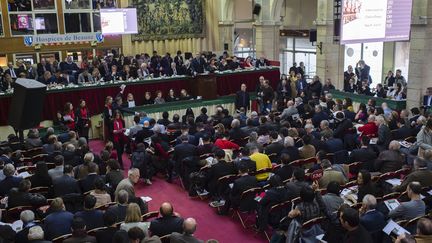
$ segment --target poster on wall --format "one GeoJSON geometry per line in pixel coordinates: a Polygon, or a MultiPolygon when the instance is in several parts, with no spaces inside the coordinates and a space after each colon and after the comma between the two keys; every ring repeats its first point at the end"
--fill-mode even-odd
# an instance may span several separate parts
{"type": "Polygon", "coordinates": [[[129,0],[130,6],[137,8],[138,34],[132,36],[132,41],[153,40],[173,39],[188,38],[195,38],[204,37],[205,33],[205,0],[129,0]]]}
{"type": "Polygon", "coordinates": [[[350,44],[371,42],[398,41],[409,40],[410,36],[411,15],[412,7],[412,0],[343,0],[342,4],[341,29],[341,44],[350,44]]]}
{"type": "Polygon", "coordinates": [[[19,14],[18,17],[18,29],[28,29],[29,27],[29,16],[26,14],[22,14],[24,15],[19,14]]]}

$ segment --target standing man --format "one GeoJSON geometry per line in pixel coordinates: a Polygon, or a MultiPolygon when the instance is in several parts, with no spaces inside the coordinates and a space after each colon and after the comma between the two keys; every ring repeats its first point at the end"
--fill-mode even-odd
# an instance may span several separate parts
{"type": "Polygon", "coordinates": [[[359,61],[356,66],[356,70],[355,71],[359,81],[362,81],[367,80],[368,82],[368,84],[369,86],[372,81],[370,77],[370,66],[367,65],[364,60],[359,60],[359,61]]]}
{"type": "Polygon", "coordinates": [[[263,96],[262,98],[263,104],[262,108],[261,113],[266,114],[270,113],[270,112],[272,109],[272,104],[274,97],[274,93],[273,88],[269,85],[269,81],[267,80],[265,80],[263,90],[262,89],[263,96]]]}
{"type": "Polygon", "coordinates": [[[204,73],[205,67],[205,60],[201,55],[199,52],[197,52],[195,57],[192,61],[192,64],[191,64],[194,75],[204,73]]]}
{"type": "Polygon", "coordinates": [[[115,191],[115,197],[117,202],[117,200],[119,191],[122,190],[124,190],[129,193],[128,194],[130,199],[135,197],[134,185],[139,181],[140,177],[140,172],[138,168],[133,168],[128,171],[128,178],[123,179],[117,186],[116,190],[115,191]]]}
{"type": "Polygon", "coordinates": [[[246,90],[247,88],[245,83],[242,83],[241,86],[241,90],[236,93],[235,106],[236,110],[238,110],[239,111],[242,107],[247,112],[250,108],[250,99],[249,94],[246,90]]]}

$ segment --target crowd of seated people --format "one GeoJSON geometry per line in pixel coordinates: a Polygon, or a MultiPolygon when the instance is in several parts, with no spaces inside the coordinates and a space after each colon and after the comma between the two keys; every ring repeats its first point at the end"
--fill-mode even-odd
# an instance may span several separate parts
{"type": "MultiPolygon", "coordinates": [[[[351,100],[334,100],[329,93],[320,98],[314,94],[310,98],[289,100],[281,112],[271,111],[266,115],[239,113],[231,115],[227,109],[218,106],[214,115],[201,114],[197,116],[190,112],[182,122],[177,114],[170,120],[167,113],[158,121],[150,119],[135,136],[136,147],[147,148],[139,160],[134,162],[141,171],[162,172],[170,182],[174,174],[179,176],[191,196],[205,196],[210,198],[211,206],[218,208],[218,213],[224,215],[233,209],[257,210],[258,216],[257,226],[264,228],[269,224],[277,229],[287,230],[277,222],[272,222],[275,216],[268,217],[269,209],[276,204],[299,197],[306,204],[288,214],[289,218],[304,222],[315,217],[332,217],[332,212],[340,210],[339,215],[346,213],[345,223],[337,218],[333,220],[344,234],[333,234],[325,237],[354,237],[349,233],[355,229],[373,239],[377,236],[360,221],[364,214],[376,209],[384,219],[392,218],[399,219],[398,213],[408,216],[400,217],[407,220],[426,215],[430,208],[430,196],[423,191],[432,186],[430,166],[432,140],[429,133],[432,128],[432,119],[418,113],[419,109],[404,110],[399,113],[391,110],[387,105],[377,106],[372,98],[355,112],[351,100]],[[383,197],[391,193],[400,195],[401,206],[393,210],[383,208],[383,197]],[[258,204],[247,192],[264,186],[268,191],[258,204]],[[405,177],[400,185],[390,185],[379,175],[389,176],[393,172],[395,178],[405,177]],[[343,202],[352,205],[364,205],[364,209],[357,211],[357,219],[350,209],[339,209],[343,202]],[[341,191],[348,183],[355,186],[355,195],[341,196],[341,191]],[[410,141],[408,147],[401,146],[401,141],[410,141]],[[323,203],[317,203],[322,192],[323,203]],[[302,218],[302,210],[310,214],[302,218]],[[301,192],[308,189],[315,185],[312,191],[301,192]],[[277,177],[270,176],[269,172],[274,173],[277,177]],[[358,165],[352,169],[352,162],[358,165]],[[420,194],[425,198],[419,201],[420,194]],[[301,164],[310,159],[309,163],[301,164]],[[408,206],[415,203],[414,207],[408,206]]],[[[152,174],[147,174],[145,179],[152,180],[152,174]]],[[[136,116],[137,125],[140,118],[136,116]]]]}
{"type": "Polygon", "coordinates": [[[115,51],[105,56],[95,58],[91,60],[84,59],[79,65],[75,62],[72,56],[66,57],[64,61],[50,61],[43,58],[34,66],[28,61],[18,60],[14,65],[11,61],[6,68],[0,68],[1,89],[3,92],[12,89],[17,78],[23,78],[34,79],[49,86],[67,85],[72,84],[78,85],[89,83],[115,81],[127,81],[155,77],[167,77],[181,75],[190,75],[194,76],[200,73],[244,69],[251,69],[268,66],[269,64],[268,60],[261,58],[256,60],[250,57],[240,60],[235,56],[230,56],[225,51],[221,57],[211,52],[195,53],[197,54],[187,53],[183,54],[179,49],[174,57],[170,53],[160,56],[156,50],[151,56],[146,53],[130,56],[118,55],[115,51]]]}
{"type": "Polygon", "coordinates": [[[172,242],[201,242],[193,236],[197,223],[193,218],[184,219],[177,214],[170,203],[165,203],[161,205],[159,217],[153,214],[154,219],[146,221],[141,218],[148,212],[147,203],[136,194],[134,186],[140,179],[140,169],[132,168],[128,171],[126,179],[117,160],[113,159],[117,157],[111,149],[112,145],[108,144],[106,149],[97,154],[91,151],[85,139],[77,139],[73,137],[63,143],[58,142],[56,135],[50,134],[48,140],[32,136],[30,141],[39,140],[36,147],[23,147],[19,150],[13,151],[8,143],[2,144],[0,162],[0,199],[1,205],[0,222],[0,239],[5,242],[50,242],[64,235],[64,242],[140,242],[145,239],[151,242],[161,242],[159,237],[171,234],[172,242]],[[36,150],[40,153],[34,156],[34,162],[23,161],[23,157],[15,158],[15,154],[19,153],[23,156],[36,150]],[[23,226],[13,228],[10,224],[16,220],[21,220],[23,226]]]}

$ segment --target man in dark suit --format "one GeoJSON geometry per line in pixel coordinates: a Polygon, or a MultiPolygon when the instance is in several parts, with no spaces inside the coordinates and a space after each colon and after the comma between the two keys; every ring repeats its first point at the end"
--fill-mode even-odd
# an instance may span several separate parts
{"type": "Polygon", "coordinates": [[[423,97],[423,107],[424,111],[428,111],[432,106],[432,87],[428,87],[426,91],[426,95],[424,96],[423,97]]]}
{"type": "Polygon", "coordinates": [[[81,193],[81,191],[78,183],[76,179],[73,178],[73,167],[70,165],[65,165],[63,175],[54,179],[53,181],[53,185],[54,195],[58,197],[72,193],[81,193]]]}
{"type": "Polygon", "coordinates": [[[319,127],[321,122],[321,121],[326,120],[330,119],[329,118],[328,114],[325,112],[323,110],[321,105],[316,105],[315,108],[315,113],[312,118],[312,122],[314,126],[315,127],[319,127]]]}
{"type": "Polygon", "coordinates": [[[170,234],[174,232],[183,233],[183,218],[177,216],[174,212],[173,206],[169,203],[166,202],[161,205],[160,210],[160,215],[162,216],[151,221],[149,229],[152,235],[155,235],[160,237],[166,235],[170,234]]]}
{"type": "Polygon", "coordinates": [[[178,49],[177,54],[174,58],[174,61],[176,65],[177,70],[181,70],[184,69],[184,60],[182,54],[183,53],[179,50],[178,49]]]}
{"type": "Polygon", "coordinates": [[[285,137],[284,144],[284,148],[281,152],[281,154],[285,154],[285,153],[289,155],[289,161],[291,162],[300,159],[300,156],[299,151],[297,147],[295,147],[295,144],[293,138],[288,136],[289,137],[285,137]]]}
{"type": "Polygon", "coordinates": [[[361,60],[357,63],[355,71],[356,75],[360,81],[361,81],[367,80],[369,85],[370,84],[372,80],[370,78],[370,74],[369,76],[370,70],[370,66],[366,65],[365,61],[363,60],[361,60]]]}
{"type": "Polygon", "coordinates": [[[46,203],[46,199],[43,195],[36,193],[30,193],[29,191],[31,187],[31,183],[29,179],[25,179],[20,181],[18,188],[12,188],[8,194],[8,208],[11,208],[21,206],[34,206],[36,207],[41,206],[46,203]]]}
{"type": "Polygon", "coordinates": [[[82,192],[84,192],[84,193],[92,190],[95,188],[94,183],[97,178],[101,178],[100,177],[97,173],[98,169],[98,167],[96,163],[91,162],[88,166],[88,175],[83,179],[79,181],[79,184],[82,192]]]}
{"type": "Polygon", "coordinates": [[[288,200],[290,200],[292,199],[300,196],[300,192],[303,187],[307,187],[310,185],[306,182],[305,181],[305,172],[304,170],[300,168],[296,168],[295,170],[294,168],[292,180],[286,184],[286,187],[289,194],[288,200]]]}
{"type": "Polygon", "coordinates": [[[424,158],[416,157],[414,161],[414,169],[411,173],[407,175],[403,181],[400,186],[395,186],[394,191],[401,192],[405,192],[406,188],[411,182],[416,181],[420,183],[422,187],[427,188],[431,186],[432,186],[432,171],[428,170],[427,166],[427,162],[424,158]]]}
{"type": "Polygon", "coordinates": [[[382,116],[380,115],[376,117],[375,123],[378,127],[378,139],[376,143],[380,150],[381,151],[387,149],[391,140],[391,133],[389,128],[386,123],[385,118],[382,116]]]}
{"type": "Polygon", "coordinates": [[[196,230],[197,223],[195,219],[193,218],[188,218],[184,220],[183,225],[183,230],[184,230],[183,234],[177,233],[178,232],[173,232],[170,237],[170,243],[186,243],[184,242],[191,243],[202,243],[205,241],[200,240],[193,236],[193,235],[196,230]]]}
{"type": "Polygon", "coordinates": [[[385,217],[380,211],[376,210],[377,202],[376,198],[372,195],[369,194],[365,195],[362,201],[362,205],[359,211],[360,211],[360,223],[367,231],[371,233],[375,232],[379,232],[383,229],[386,224],[386,219],[385,217]]]}
{"type": "Polygon", "coordinates": [[[240,110],[240,108],[244,108],[246,112],[247,111],[250,109],[250,99],[249,94],[246,90],[246,84],[242,83],[241,86],[241,90],[236,93],[235,104],[235,106],[236,110],[240,110]]]}
{"type": "Polygon", "coordinates": [[[114,235],[118,230],[116,226],[115,227],[116,221],[116,216],[113,212],[106,211],[103,216],[103,219],[105,228],[96,232],[96,238],[97,242],[112,242],[114,235]]]}
{"type": "Polygon", "coordinates": [[[3,161],[4,165],[8,164],[12,164],[14,163],[12,159],[11,160],[12,154],[13,152],[11,148],[7,146],[8,147],[3,147],[0,151],[2,153],[0,157],[0,160],[3,161]]]}
{"type": "Polygon", "coordinates": [[[72,222],[74,215],[71,213],[65,210],[65,206],[63,202],[62,198],[58,197],[51,202],[50,207],[51,213],[45,218],[44,223],[45,239],[50,240],[63,235],[71,233],[72,222]]]}
{"type": "Polygon", "coordinates": [[[8,62],[8,70],[7,68],[4,72],[4,74],[8,74],[14,79],[18,78],[19,74],[17,69],[15,68],[14,67],[12,62],[8,62]]]}
{"type": "Polygon", "coordinates": [[[45,58],[42,58],[40,62],[40,63],[37,64],[37,73],[39,77],[44,75],[45,72],[48,71],[52,73],[55,71],[53,69],[52,71],[51,65],[48,63],[47,63],[45,58]]]}
{"type": "Polygon", "coordinates": [[[38,73],[36,69],[32,66],[30,62],[26,61],[25,63],[26,69],[26,78],[31,79],[37,80],[38,78],[38,73]]]}
{"type": "Polygon", "coordinates": [[[128,201],[129,195],[127,191],[125,190],[120,190],[117,195],[117,204],[110,207],[107,211],[108,214],[108,212],[114,214],[116,218],[116,222],[121,222],[125,220],[127,207],[128,205],[128,201]]]}
{"type": "Polygon", "coordinates": [[[20,182],[21,182],[22,179],[23,178],[14,176],[15,172],[15,168],[12,164],[8,164],[3,168],[3,172],[6,178],[1,181],[0,182],[0,196],[3,197],[7,195],[12,188],[17,187],[18,187],[20,182]]]}
{"type": "Polygon", "coordinates": [[[207,175],[208,187],[210,193],[214,198],[218,199],[221,195],[220,196],[221,191],[223,191],[229,186],[227,185],[219,185],[218,180],[221,177],[231,174],[235,174],[236,172],[235,167],[233,163],[229,163],[224,160],[225,156],[225,152],[223,150],[219,149],[214,152],[214,154],[218,162],[210,167],[210,168],[207,175]]]}
{"type": "Polygon", "coordinates": [[[236,119],[233,119],[231,123],[231,128],[229,132],[229,136],[232,141],[237,142],[244,138],[248,136],[249,135],[245,133],[244,130],[241,129],[240,126],[241,125],[240,120],[236,119]]]}
{"type": "Polygon", "coordinates": [[[397,122],[399,123],[399,127],[396,132],[392,134],[392,138],[390,139],[397,140],[403,140],[413,135],[413,130],[409,124],[406,124],[406,121],[402,119],[397,122]]]}
{"type": "Polygon", "coordinates": [[[95,209],[96,201],[97,200],[95,196],[89,194],[85,196],[84,201],[84,210],[79,212],[75,213],[74,217],[79,217],[83,219],[86,225],[86,230],[90,230],[96,228],[103,227],[104,223],[103,222],[103,213],[101,210],[97,210],[95,209]]]}
{"type": "Polygon", "coordinates": [[[225,196],[226,200],[225,204],[223,208],[219,213],[223,215],[228,213],[230,208],[236,208],[240,207],[241,210],[251,210],[255,208],[255,203],[254,199],[255,195],[251,195],[250,197],[246,198],[242,198],[242,194],[246,191],[257,186],[258,182],[255,176],[248,175],[248,169],[244,163],[240,163],[238,166],[239,176],[233,183],[232,189],[230,190],[228,195],[225,196]]]}
{"type": "MultiPolygon", "coordinates": [[[[192,157],[197,155],[196,146],[192,144],[189,143],[189,136],[185,135],[183,135],[179,138],[181,139],[181,144],[179,144],[174,147],[173,159],[175,162],[175,168],[180,169],[182,164],[183,159],[187,158],[188,157],[192,157]]],[[[193,138],[193,141],[195,141],[195,138],[193,138]]]]}
{"type": "Polygon", "coordinates": [[[281,165],[274,173],[274,174],[279,176],[282,181],[284,181],[292,177],[293,172],[293,168],[290,164],[289,166],[290,161],[291,163],[289,155],[285,153],[284,153],[280,156],[281,158],[281,165]]]}
{"type": "Polygon", "coordinates": [[[323,141],[325,141],[324,150],[328,153],[334,153],[336,152],[344,149],[342,140],[338,138],[333,138],[332,134],[330,133],[323,133],[322,136],[323,141]]]}
{"type": "Polygon", "coordinates": [[[191,67],[194,74],[194,75],[204,73],[205,67],[205,59],[201,56],[202,55],[198,52],[193,60],[192,59],[191,67]]]}
{"type": "Polygon", "coordinates": [[[278,140],[278,136],[279,136],[278,132],[274,131],[270,132],[270,137],[271,143],[265,147],[264,152],[264,153],[271,157],[272,163],[279,163],[279,157],[281,153],[284,148],[284,145],[279,141],[278,140]],[[271,155],[276,155],[274,156],[270,156],[271,155]]]}
{"type": "Polygon", "coordinates": [[[348,158],[349,163],[358,162],[363,162],[363,166],[362,167],[363,169],[367,169],[369,171],[373,171],[374,169],[374,162],[377,157],[377,154],[371,149],[368,146],[370,142],[370,138],[364,135],[361,139],[361,147],[358,149],[354,149],[350,154],[348,158]]]}

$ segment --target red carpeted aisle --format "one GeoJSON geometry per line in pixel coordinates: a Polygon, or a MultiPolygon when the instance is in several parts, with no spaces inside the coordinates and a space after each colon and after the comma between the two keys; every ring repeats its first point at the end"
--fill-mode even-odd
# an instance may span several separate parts
{"type": "MultiPolygon", "coordinates": [[[[255,243],[261,243],[266,242],[265,237],[250,230],[243,229],[240,222],[237,218],[232,218],[229,216],[221,216],[217,215],[215,209],[208,206],[208,202],[197,199],[190,198],[187,193],[180,186],[176,180],[173,184],[166,183],[161,177],[155,177],[152,185],[148,186],[141,182],[135,187],[138,196],[150,196],[153,200],[149,202],[149,210],[157,210],[162,202],[170,202],[173,204],[175,211],[179,213],[182,217],[192,217],[196,219],[198,223],[197,231],[195,235],[199,238],[204,240],[211,239],[215,239],[222,243],[238,243],[242,242],[255,243]]],[[[94,140],[90,142],[90,146],[94,152],[98,154],[103,148],[103,142],[98,140],[94,140]]],[[[129,165],[130,161],[125,154],[123,160],[127,169],[129,165]]]]}

